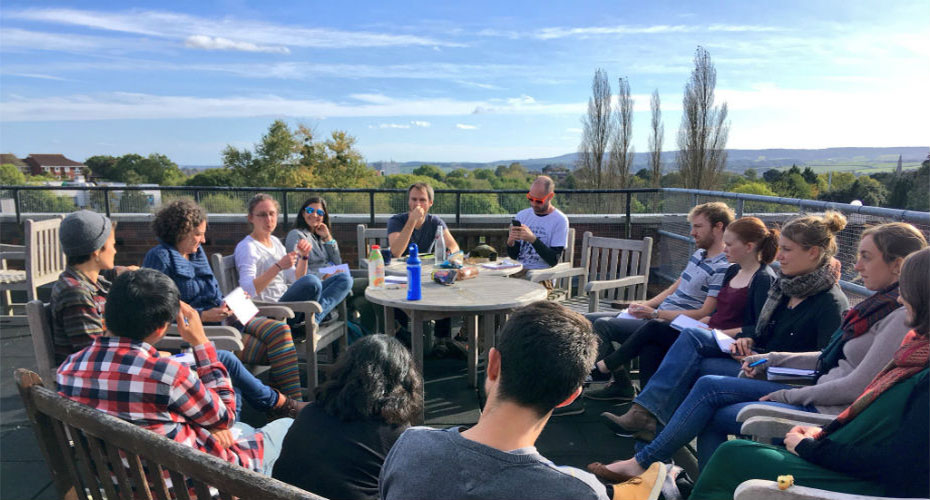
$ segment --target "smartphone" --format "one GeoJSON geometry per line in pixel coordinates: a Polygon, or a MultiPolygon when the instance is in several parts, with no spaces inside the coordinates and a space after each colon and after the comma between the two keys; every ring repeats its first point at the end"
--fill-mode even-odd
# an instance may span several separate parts
{"type": "Polygon", "coordinates": [[[518,227],[522,225],[520,221],[516,219],[512,219],[511,223],[513,227],[518,227]]]}

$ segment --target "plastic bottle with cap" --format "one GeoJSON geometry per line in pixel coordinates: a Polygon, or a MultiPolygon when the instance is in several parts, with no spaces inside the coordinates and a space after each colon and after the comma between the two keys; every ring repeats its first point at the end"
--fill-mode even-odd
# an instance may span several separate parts
{"type": "Polygon", "coordinates": [[[385,266],[383,257],[379,245],[372,245],[368,261],[369,286],[373,288],[383,288],[385,284],[385,266]]]}
{"type": "Polygon", "coordinates": [[[407,300],[414,301],[422,299],[421,286],[421,261],[418,254],[418,246],[414,243],[409,246],[407,264],[407,277],[408,287],[407,300]]]}

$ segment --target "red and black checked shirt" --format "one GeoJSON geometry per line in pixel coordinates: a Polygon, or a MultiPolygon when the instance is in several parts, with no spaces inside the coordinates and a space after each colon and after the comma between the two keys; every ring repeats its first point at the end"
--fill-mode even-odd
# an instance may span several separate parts
{"type": "Polygon", "coordinates": [[[103,320],[106,298],[111,283],[99,275],[97,282],[92,282],[81,272],[68,266],[53,286],[51,297],[52,327],[56,362],[61,363],[66,357],[91,344],[94,338],[105,333],[103,320]]]}
{"type": "Polygon", "coordinates": [[[138,425],[186,445],[258,472],[262,472],[263,444],[261,432],[248,439],[240,439],[231,448],[221,448],[213,437],[209,429],[229,429],[235,422],[235,395],[225,367],[218,361],[213,345],[209,343],[195,347],[196,373],[183,364],[169,357],[160,357],[155,349],[147,343],[122,337],[99,336],[86,348],[68,357],[58,370],[57,381],[61,395],[138,425]]]}

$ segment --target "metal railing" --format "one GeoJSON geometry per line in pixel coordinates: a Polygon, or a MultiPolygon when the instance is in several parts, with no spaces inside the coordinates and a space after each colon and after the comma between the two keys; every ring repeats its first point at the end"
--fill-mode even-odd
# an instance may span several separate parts
{"type": "MultiPolygon", "coordinates": [[[[842,286],[847,293],[860,296],[868,295],[869,291],[854,282],[855,274],[852,269],[859,235],[866,225],[892,221],[910,222],[926,235],[930,235],[930,212],[913,211],[812,200],[676,188],[558,190],[556,205],[569,216],[608,214],[621,217],[623,229],[620,235],[631,238],[634,215],[649,214],[661,220],[657,229],[660,239],[657,276],[674,281],[695,249],[686,216],[692,206],[709,201],[724,201],[732,206],[737,216],[757,215],[768,223],[781,223],[798,214],[834,210],[846,215],[851,223],[838,235],[840,251],[837,257],[843,264],[842,286]]],[[[407,211],[406,189],[205,187],[167,186],[0,186],[0,207],[5,211],[15,212],[17,223],[23,214],[60,213],[86,207],[110,215],[122,213],[150,213],[161,204],[179,197],[191,197],[203,205],[211,214],[244,213],[247,200],[259,192],[269,193],[279,201],[285,225],[306,198],[312,195],[325,195],[332,214],[353,214],[366,216],[370,224],[375,224],[376,215],[398,213],[407,211]]],[[[440,189],[435,191],[433,213],[454,214],[456,224],[461,223],[464,214],[512,214],[526,207],[525,190],[466,190],[440,189]]]]}

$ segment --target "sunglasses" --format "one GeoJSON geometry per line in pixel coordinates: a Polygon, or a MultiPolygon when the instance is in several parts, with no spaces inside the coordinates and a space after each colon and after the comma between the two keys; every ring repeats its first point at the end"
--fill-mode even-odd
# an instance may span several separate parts
{"type": "Polygon", "coordinates": [[[319,209],[315,209],[309,206],[305,208],[305,212],[309,215],[313,215],[315,214],[321,217],[325,216],[326,214],[325,210],[319,209]]]}
{"type": "Polygon", "coordinates": [[[536,198],[532,196],[528,193],[526,197],[530,202],[534,202],[539,204],[543,204],[550,200],[554,195],[554,193],[550,193],[548,194],[543,198],[542,199],[536,198]]]}

